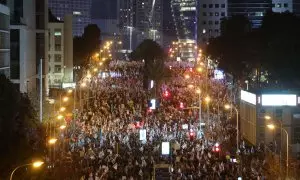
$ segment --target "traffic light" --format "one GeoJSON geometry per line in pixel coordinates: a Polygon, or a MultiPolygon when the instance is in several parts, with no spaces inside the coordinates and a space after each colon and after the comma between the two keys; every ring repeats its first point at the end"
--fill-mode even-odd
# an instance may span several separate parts
{"type": "Polygon", "coordinates": [[[221,149],[220,150],[220,146],[219,143],[216,143],[213,147],[213,152],[215,152],[219,153],[221,149]]]}
{"type": "Polygon", "coordinates": [[[180,102],[180,106],[179,106],[182,110],[184,107],[184,106],[183,102],[180,102]]]}
{"type": "Polygon", "coordinates": [[[190,141],[194,140],[195,136],[195,132],[191,129],[189,133],[189,137],[190,141]]]}
{"type": "Polygon", "coordinates": [[[170,96],[170,92],[166,90],[163,94],[164,97],[167,98],[170,96]]]}

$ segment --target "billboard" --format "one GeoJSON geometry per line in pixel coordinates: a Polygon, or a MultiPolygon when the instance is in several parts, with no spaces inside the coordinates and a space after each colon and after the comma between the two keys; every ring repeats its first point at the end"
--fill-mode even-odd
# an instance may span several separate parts
{"type": "Polygon", "coordinates": [[[296,106],[297,104],[297,95],[293,94],[262,94],[262,106],[296,106]]]}
{"type": "Polygon", "coordinates": [[[245,101],[251,104],[256,105],[256,95],[252,93],[250,93],[246,91],[241,90],[241,100],[245,101]]]}
{"type": "Polygon", "coordinates": [[[214,70],[214,79],[217,80],[223,80],[225,76],[223,71],[219,70],[215,69],[217,70],[214,70]]]}
{"type": "Polygon", "coordinates": [[[140,129],[139,133],[140,137],[139,140],[142,141],[147,141],[146,136],[146,129],[140,129]]]}
{"type": "Polygon", "coordinates": [[[168,142],[162,142],[161,147],[161,154],[164,155],[169,155],[170,153],[170,143],[168,142]]]}

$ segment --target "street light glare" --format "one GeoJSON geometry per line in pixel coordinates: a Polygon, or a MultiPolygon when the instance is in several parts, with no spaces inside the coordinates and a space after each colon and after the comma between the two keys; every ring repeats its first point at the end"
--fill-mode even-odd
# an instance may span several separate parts
{"type": "Polygon", "coordinates": [[[50,139],[49,139],[48,143],[51,145],[56,143],[57,142],[57,138],[52,138],[50,139]]]}
{"type": "Polygon", "coordinates": [[[206,102],[209,103],[211,99],[210,98],[208,95],[205,99],[206,102]]]}
{"type": "Polygon", "coordinates": [[[70,99],[68,97],[64,97],[63,100],[63,102],[66,102],[70,99]]]}
{"type": "Polygon", "coordinates": [[[64,117],[62,115],[58,115],[57,118],[59,120],[60,120],[64,117]]]}
{"type": "Polygon", "coordinates": [[[199,90],[198,88],[196,91],[197,94],[200,94],[201,92],[200,88],[199,90]]]}
{"type": "Polygon", "coordinates": [[[61,107],[60,110],[60,112],[63,112],[67,109],[65,107],[61,107]]]}
{"type": "Polygon", "coordinates": [[[32,164],[34,168],[37,168],[43,165],[45,163],[42,161],[37,161],[32,164]]]}
{"type": "Polygon", "coordinates": [[[61,125],[59,128],[62,130],[66,128],[66,125],[61,125]]]}
{"type": "Polygon", "coordinates": [[[267,127],[272,130],[275,129],[275,125],[273,124],[268,124],[267,127]]]}
{"type": "Polygon", "coordinates": [[[224,107],[226,108],[224,109],[228,109],[227,110],[231,108],[232,107],[228,104],[227,103],[224,107]]]}
{"type": "Polygon", "coordinates": [[[71,89],[69,89],[68,92],[70,94],[74,91],[71,89]]]}
{"type": "Polygon", "coordinates": [[[271,118],[271,116],[267,115],[263,117],[267,120],[270,120],[271,118]]]}

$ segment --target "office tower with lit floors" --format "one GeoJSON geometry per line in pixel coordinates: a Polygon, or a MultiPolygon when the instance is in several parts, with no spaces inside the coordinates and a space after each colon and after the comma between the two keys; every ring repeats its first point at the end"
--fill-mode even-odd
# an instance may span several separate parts
{"type": "Polygon", "coordinates": [[[72,14],[73,16],[73,35],[76,36],[80,36],[83,34],[85,26],[92,23],[91,22],[91,8],[92,0],[49,0],[49,7],[52,12],[58,19],[59,20],[64,20],[64,16],[67,14],[72,14]]]}
{"type": "Polygon", "coordinates": [[[208,42],[210,38],[216,37],[220,35],[220,31],[221,19],[227,16],[227,0],[217,0],[213,1],[209,0],[203,0],[201,1],[200,1],[198,6],[199,10],[198,19],[198,37],[199,35],[198,41],[201,45],[205,46],[208,42]]]}
{"type": "Polygon", "coordinates": [[[174,44],[179,47],[177,47],[176,58],[177,61],[195,61],[195,57],[196,53],[194,46],[196,46],[197,38],[197,1],[195,0],[171,0],[171,8],[174,24],[175,24],[176,34],[178,42],[174,42],[174,44]]]}
{"type": "Polygon", "coordinates": [[[228,16],[241,15],[247,17],[250,21],[253,29],[258,28],[261,26],[262,22],[264,16],[267,12],[272,10],[272,0],[228,0],[228,16]]]}

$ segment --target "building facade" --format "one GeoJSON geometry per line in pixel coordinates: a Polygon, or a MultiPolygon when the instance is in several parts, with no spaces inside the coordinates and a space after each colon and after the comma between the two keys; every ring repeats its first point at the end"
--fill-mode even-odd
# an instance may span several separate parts
{"type": "Polygon", "coordinates": [[[72,24],[72,15],[66,15],[64,18],[64,22],[49,22],[48,26],[49,30],[49,65],[48,82],[50,88],[60,88],[63,83],[68,83],[73,82],[73,47],[72,24]]]}
{"type": "Polygon", "coordinates": [[[247,17],[250,21],[252,25],[253,28],[259,28],[261,25],[263,17],[266,13],[267,11],[271,11],[272,9],[272,0],[228,0],[228,16],[241,15],[247,17]]]}
{"type": "Polygon", "coordinates": [[[256,93],[246,92],[248,91],[241,91],[240,112],[240,133],[243,138],[250,143],[254,145],[258,145],[261,143],[268,145],[272,150],[278,153],[281,152],[286,155],[287,139],[288,134],[288,140],[289,152],[294,156],[300,152],[299,146],[300,140],[300,121],[299,123],[300,115],[300,99],[299,93],[295,92],[273,91],[264,91],[256,93]],[[273,124],[275,128],[271,130],[269,124],[273,124]]]}
{"type": "Polygon", "coordinates": [[[10,79],[21,92],[31,94],[36,97],[39,87],[39,81],[40,61],[42,58],[43,76],[43,90],[47,93],[48,89],[47,78],[46,74],[48,73],[48,56],[46,43],[48,45],[47,37],[48,11],[47,0],[8,0],[7,4],[10,9],[10,57],[10,79]]]}
{"type": "Polygon", "coordinates": [[[176,45],[178,45],[178,51],[176,57],[177,61],[195,61],[195,57],[196,53],[195,48],[194,48],[197,43],[197,18],[197,1],[195,0],[171,0],[171,10],[172,16],[176,31],[177,40],[176,45]]]}
{"type": "Polygon", "coordinates": [[[227,9],[228,7],[227,0],[218,0],[214,1],[206,0],[202,0],[204,1],[199,1],[199,6],[198,4],[199,9],[198,22],[198,34],[199,36],[198,41],[201,45],[205,45],[208,41],[211,38],[216,37],[220,35],[220,31],[221,19],[225,17],[227,17],[227,9]]]}
{"type": "Polygon", "coordinates": [[[272,11],[278,13],[288,12],[292,13],[293,11],[293,0],[272,0],[272,11]]]}
{"type": "Polygon", "coordinates": [[[162,34],[163,20],[163,5],[162,0],[118,0],[118,4],[119,10],[118,15],[120,32],[125,49],[130,50],[134,49],[145,39],[151,39],[162,45],[163,38],[162,34]]]}
{"type": "Polygon", "coordinates": [[[81,36],[83,33],[86,26],[91,23],[91,8],[92,0],[49,0],[49,7],[54,15],[60,20],[64,20],[64,16],[67,14],[72,14],[73,16],[73,35],[76,36],[81,36]]]}
{"type": "Polygon", "coordinates": [[[10,13],[9,9],[3,1],[3,3],[2,5],[0,0],[0,74],[4,74],[5,76],[9,78],[10,76],[10,32],[9,28],[10,20],[10,13]]]}

